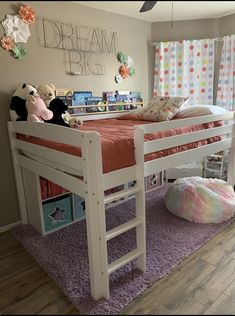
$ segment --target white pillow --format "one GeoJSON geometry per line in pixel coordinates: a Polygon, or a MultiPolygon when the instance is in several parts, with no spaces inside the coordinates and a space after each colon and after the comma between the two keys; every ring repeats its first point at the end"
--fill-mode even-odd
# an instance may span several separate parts
{"type": "Polygon", "coordinates": [[[214,105],[183,105],[176,114],[175,117],[176,118],[187,118],[199,116],[215,114],[225,114],[229,112],[229,111],[221,107],[214,105]]]}

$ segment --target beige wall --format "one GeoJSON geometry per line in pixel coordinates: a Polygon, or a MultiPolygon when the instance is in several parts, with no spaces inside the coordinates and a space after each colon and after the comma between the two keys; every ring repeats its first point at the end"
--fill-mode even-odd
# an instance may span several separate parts
{"type": "MultiPolygon", "coordinates": [[[[114,77],[118,70],[120,64],[117,60],[115,55],[106,55],[104,63],[106,69],[105,75],[99,76],[74,76],[66,74],[66,69],[64,63],[64,56],[61,50],[44,48],[39,46],[37,36],[36,25],[30,25],[31,36],[30,36],[27,44],[23,45],[27,50],[27,57],[22,61],[16,60],[6,51],[0,48],[0,61],[1,77],[0,94],[1,104],[0,108],[1,114],[0,134],[1,136],[0,195],[1,206],[0,217],[0,227],[13,223],[19,220],[19,216],[16,192],[11,158],[8,139],[6,123],[9,119],[9,106],[12,94],[16,87],[23,82],[27,82],[33,84],[54,83],[57,87],[64,88],[71,88],[79,90],[92,90],[94,95],[101,95],[103,91],[126,90],[141,91],[146,102],[149,97],[150,85],[148,76],[150,64],[148,59],[149,53],[149,48],[148,43],[150,39],[151,29],[151,24],[149,23],[115,14],[107,13],[75,4],[66,1],[56,2],[45,1],[37,2],[26,2],[33,7],[38,16],[59,21],[64,22],[109,30],[117,33],[118,43],[118,50],[122,51],[132,57],[136,71],[136,75],[129,79],[125,79],[121,84],[115,84],[114,77]]],[[[0,1],[0,21],[4,20],[6,14],[16,14],[15,6],[16,2],[0,1]]],[[[2,25],[0,27],[0,37],[3,35],[4,31],[2,25]]]]}
{"type": "Polygon", "coordinates": [[[219,20],[220,24],[220,36],[223,36],[235,34],[235,14],[230,14],[232,15],[226,16],[224,17],[219,20]]]}
{"type": "Polygon", "coordinates": [[[175,21],[173,23],[173,27],[171,26],[171,22],[160,22],[152,23],[152,40],[157,42],[164,41],[175,41],[180,40],[208,38],[219,36],[219,24],[217,19],[203,19],[199,20],[195,20],[175,21]]]}

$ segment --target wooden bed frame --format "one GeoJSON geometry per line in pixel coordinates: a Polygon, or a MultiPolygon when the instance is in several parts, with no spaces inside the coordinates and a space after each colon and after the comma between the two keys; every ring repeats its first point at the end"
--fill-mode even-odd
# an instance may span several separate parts
{"type": "MultiPolygon", "coordinates": [[[[210,154],[229,149],[228,182],[234,186],[235,164],[234,121],[234,112],[221,115],[210,115],[137,126],[134,131],[134,141],[136,165],[111,172],[103,174],[102,167],[101,142],[99,134],[95,132],[85,132],[49,124],[22,122],[8,122],[8,126],[17,190],[22,223],[27,225],[29,216],[33,219],[29,222],[38,229],[38,223],[42,214],[42,207],[39,180],[40,176],[52,181],[85,199],[86,207],[86,217],[91,294],[94,299],[109,298],[109,274],[135,259],[137,268],[144,272],[146,268],[145,208],[145,196],[144,177],[190,161],[196,161],[210,154]],[[136,199],[136,217],[122,225],[106,232],[106,224],[105,205],[111,202],[135,193],[136,199]],[[107,257],[107,242],[111,239],[135,227],[137,248],[109,265],[107,257]],[[223,119],[226,123],[222,126],[152,141],[144,142],[144,134],[170,129],[210,122],[218,121],[223,119]],[[160,150],[212,137],[223,134],[223,140],[214,143],[161,158],[145,162],[144,155],[160,150]],[[16,138],[17,133],[24,134],[81,147],[82,158],[23,141],[16,138]],[[77,177],[58,170],[25,156],[22,151],[40,155],[40,157],[75,168],[83,173],[83,181],[77,177]],[[107,196],[103,195],[105,190],[128,183],[136,180],[135,186],[107,196]]],[[[107,115],[97,115],[93,117],[90,114],[87,118],[83,116],[83,120],[107,118],[107,115]]],[[[117,117],[118,115],[108,115],[108,117],[117,117]]]]}

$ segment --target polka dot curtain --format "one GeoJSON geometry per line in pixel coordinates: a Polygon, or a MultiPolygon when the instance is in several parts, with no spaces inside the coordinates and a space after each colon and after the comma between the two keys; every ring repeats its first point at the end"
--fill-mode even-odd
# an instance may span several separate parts
{"type": "Polygon", "coordinates": [[[220,65],[219,74],[218,86],[216,103],[217,105],[233,111],[235,110],[235,35],[230,36],[223,37],[223,45],[220,65]]]}
{"type": "Polygon", "coordinates": [[[162,95],[165,96],[190,96],[188,104],[213,104],[213,89],[214,67],[214,39],[205,39],[203,40],[192,40],[172,42],[161,42],[156,45],[155,54],[154,90],[154,96],[162,95]]]}

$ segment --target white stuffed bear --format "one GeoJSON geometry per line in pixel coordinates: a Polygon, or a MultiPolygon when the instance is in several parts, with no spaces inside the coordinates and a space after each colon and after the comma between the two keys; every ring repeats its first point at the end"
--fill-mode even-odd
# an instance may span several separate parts
{"type": "MultiPolygon", "coordinates": [[[[56,88],[54,84],[50,83],[51,84],[42,84],[36,87],[39,95],[44,101],[47,107],[50,108],[50,102],[56,98],[56,88]]],[[[73,128],[78,128],[83,125],[83,121],[80,118],[76,117],[72,117],[66,109],[64,113],[61,115],[64,122],[66,124],[73,128]]],[[[54,109],[53,113],[57,111],[56,110],[53,104],[53,109],[54,109]]],[[[65,107],[67,107],[68,108],[66,104],[65,107]]]]}

